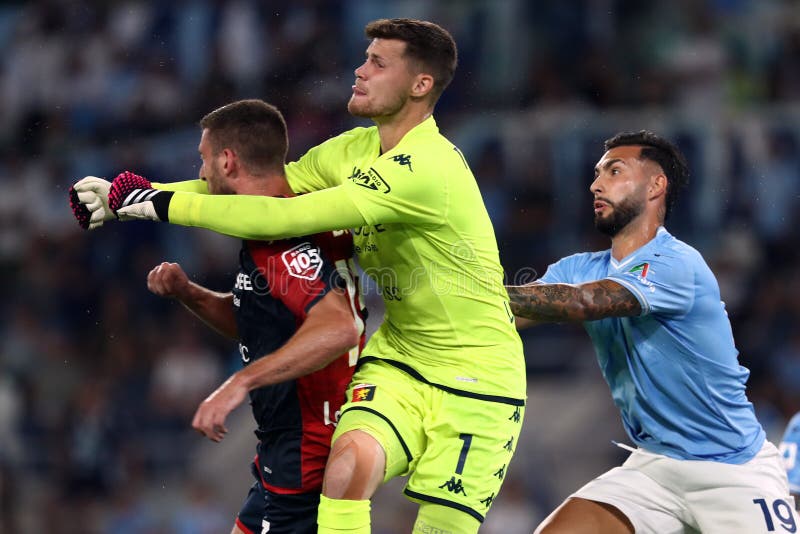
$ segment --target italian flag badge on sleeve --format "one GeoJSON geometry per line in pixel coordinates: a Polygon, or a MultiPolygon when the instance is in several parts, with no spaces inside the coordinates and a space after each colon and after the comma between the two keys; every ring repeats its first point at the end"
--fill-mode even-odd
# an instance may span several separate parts
{"type": "Polygon", "coordinates": [[[649,263],[645,262],[635,266],[630,269],[628,272],[635,275],[642,279],[646,278],[649,268],[649,263]]]}

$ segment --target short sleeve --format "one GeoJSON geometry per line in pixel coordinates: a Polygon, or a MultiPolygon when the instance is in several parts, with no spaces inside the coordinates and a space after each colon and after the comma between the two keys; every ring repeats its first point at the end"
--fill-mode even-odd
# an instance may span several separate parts
{"type": "Polygon", "coordinates": [[[281,253],[272,254],[262,249],[251,250],[253,258],[265,276],[272,296],[282,302],[297,318],[304,320],[312,307],[334,287],[339,287],[343,284],[334,266],[320,247],[312,241],[292,240],[281,253]]]}
{"type": "Polygon", "coordinates": [[[685,315],[693,307],[695,294],[694,273],[694,265],[688,258],[678,255],[651,254],[638,259],[633,266],[623,272],[615,273],[607,278],[619,283],[634,294],[642,307],[642,315],[653,314],[663,314],[677,316],[685,315]]]}
{"type": "Polygon", "coordinates": [[[543,276],[537,280],[537,282],[550,284],[557,283],[565,283],[569,284],[576,283],[580,283],[584,281],[579,279],[577,274],[580,270],[580,265],[586,263],[582,253],[566,257],[550,265],[543,276]]]}

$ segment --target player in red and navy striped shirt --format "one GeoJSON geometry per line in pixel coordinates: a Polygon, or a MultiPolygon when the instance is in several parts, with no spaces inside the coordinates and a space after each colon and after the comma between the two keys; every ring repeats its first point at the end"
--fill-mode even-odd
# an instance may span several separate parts
{"type": "MultiPolygon", "coordinates": [[[[165,262],[153,269],[148,276],[148,288],[158,295],[176,298],[206,323],[223,334],[238,340],[244,368],[231,376],[199,406],[192,427],[216,442],[225,437],[225,417],[249,396],[257,426],[258,446],[252,469],[256,479],[235,522],[232,533],[316,533],[316,518],[324,471],[339,410],[364,341],[364,309],[358,293],[350,231],[344,230],[311,236],[269,242],[244,240],[240,256],[240,269],[231,293],[217,293],[190,281],[179,265],[165,262]]],[[[228,104],[207,115],[200,123],[203,130],[199,149],[203,163],[200,172],[211,194],[261,194],[271,196],[293,196],[282,170],[287,148],[286,125],[279,111],[262,101],[250,100],[228,104]]]]}

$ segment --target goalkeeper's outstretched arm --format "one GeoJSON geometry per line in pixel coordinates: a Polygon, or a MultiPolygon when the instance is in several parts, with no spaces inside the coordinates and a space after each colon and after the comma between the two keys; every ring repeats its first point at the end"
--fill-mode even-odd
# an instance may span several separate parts
{"type": "MultiPolygon", "coordinates": [[[[355,228],[369,224],[342,185],[292,198],[240,195],[212,195],[181,191],[171,191],[155,187],[146,179],[128,171],[119,174],[105,191],[100,193],[108,208],[105,212],[122,220],[147,220],[164,221],[185,226],[201,227],[224,234],[245,239],[270,240],[309,235],[327,231],[355,228]]],[[[70,198],[76,218],[83,227],[95,228],[101,226],[104,219],[93,225],[88,224],[87,214],[81,209],[80,198],[70,198]]],[[[206,186],[204,181],[173,182],[172,187],[198,188],[206,186]]],[[[388,219],[380,222],[396,222],[388,219]]],[[[91,213],[92,221],[96,213],[91,213]]],[[[104,185],[110,184],[102,179],[104,185]]]]}
{"type": "Polygon", "coordinates": [[[152,187],[156,189],[164,191],[183,192],[188,192],[204,194],[208,194],[207,182],[205,180],[196,179],[190,180],[176,182],[164,183],[152,182],[152,187]]]}
{"type": "Polygon", "coordinates": [[[366,220],[342,186],[328,189],[292,198],[279,198],[260,196],[228,195],[204,195],[175,193],[169,204],[168,219],[170,223],[205,228],[224,234],[246,239],[268,240],[309,235],[327,231],[359,227],[366,225],[366,220]]]}
{"type": "MultiPolygon", "coordinates": [[[[108,195],[112,183],[100,177],[88,176],[75,183],[69,190],[69,202],[74,216],[82,228],[93,230],[99,228],[106,222],[116,218],[116,214],[108,206],[108,195]]],[[[207,181],[196,179],[186,181],[167,183],[151,183],[152,187],[161,191],[188,192],[208,194],[207,181]]]]}

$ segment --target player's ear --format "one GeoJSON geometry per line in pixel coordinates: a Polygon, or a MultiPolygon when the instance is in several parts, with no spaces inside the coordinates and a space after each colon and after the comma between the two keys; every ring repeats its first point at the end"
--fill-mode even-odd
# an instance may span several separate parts
{"type": "Polygon", "coordinates": [[[666,194],[667,187],[668,183],[668,179],[664,173],[660,172],[652,177],[650,185],[650,195],[651,199],[655,199],[666,194]]]}
{"type": "Polygon", "coordinates": [[[238,168],[238,159],[237,155],[235,151],[229,148],[224,148],[221,152],[222,164],[221,168],[226,175],[234,174],[238,168]]]}
{"type": "Polygon", "coordinates": [[[429,74],[421,73],[416,75],[411,92],[411,96],[414,98],[419,98],[424,97],[430,93],[434,85],[434,78],[429,74]]]}

